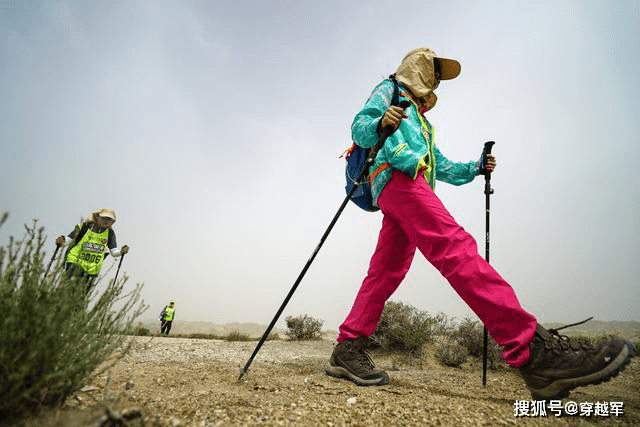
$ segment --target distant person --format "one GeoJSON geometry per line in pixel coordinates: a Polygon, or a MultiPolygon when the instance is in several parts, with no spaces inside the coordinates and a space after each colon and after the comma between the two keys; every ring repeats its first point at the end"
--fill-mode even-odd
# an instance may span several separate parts
{"type": "Polygon", "coordinates": [[[359,385],[383,385],[389,382],[389,375],[376,367],[366,350],[367,339],[376,329],[386,302],[400,284],[408,271],[417,249],[439,271],[484,324],[495,341],[504,348],[502,355],[507,364],[518,368],[533,397],[537,399],[553,399],[566,396],[571,389],[608,380],[624,369],[636,352],[633,345],[619,337],[608,337],[594,343],[562,337],[556,331],[543,328],[534,316],[522,308],[513,289],[478,253],[476,242],[452,217],[434,192],[436,179],[456,185],[468,183],[480,174],[493,172],[497,162],[493,156],[470,162],[453,162],[444,157],[434,142],[433,129],[424,114],[436,105],[435,91],[441,81],[456,78],[460,71],[459,61],[437,57],[431,49],[419,48],[411,51],[403,59],[395,74],[375,87],[362,109],[354,118],[351,129],[354,142],[365,149],[377,144],[379,129],[389,127],[395,130],[377,153],[369,172],[373,200],[384,215],[377,245],[365,277],[349,314],[339,328],[338,342],[330,358],[327,374],[348,379],[359,385]],[[409,101],[409,107],[390,106],[396,80],[401,100],[409,101]]]}
{"type": "Polygon", "coordinates": [[[162,316],[161,325],[161,333],[168,335],[171,329],[173,321],[175,317],[175,301],[170,301],[169,305],[163,309],[164,316],[162,316]]]}
{"type": "Polygon", "coordinates": [[[59,236],[55,242],[59,247],[70,245],[65,256],[65,269],[69,277],[76,276],[85,283],[87,294],[91,289],[103,264],[104,258],[109,254],[116,258],[128,253],[129,247],[125,244],[121,249],[117,249],[116,236],[112,227],[117,217],[113,209],[104,208],[91,214],[83,223],[77,224],[71,233],[67,236],[59,236]]]}

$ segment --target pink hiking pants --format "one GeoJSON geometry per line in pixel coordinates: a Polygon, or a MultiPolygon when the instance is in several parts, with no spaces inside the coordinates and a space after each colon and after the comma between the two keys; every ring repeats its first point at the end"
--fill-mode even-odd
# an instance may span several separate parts
{"type": "Polygon", "coordinates": [[[482,321],[495,341],[504,348],[502,356],[507,363],[516,367],[522,366],[530,357],[528,345],[533,338],[537,324],[536,318],[521,307],[511,286],[478,254],[476,242],[452,217],[424,179],[414,180],[403,172],[395,171],[378,199],[378,203],[384,216],[377,246],[371,260],[368,272],[361,286],[349,315],[339,329],[338,341],[372,335],[380,320],[385,303],[397,288],[408,271],[417,248],[426,258],[449,282],[454,289],[482,321]]]}

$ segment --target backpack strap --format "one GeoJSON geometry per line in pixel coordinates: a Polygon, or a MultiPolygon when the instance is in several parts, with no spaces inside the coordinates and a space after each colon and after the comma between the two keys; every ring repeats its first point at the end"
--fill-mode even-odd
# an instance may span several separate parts
{"type": "Polygon", "coordinates": [[[81,227],[79,232],[75,238],[74,240],[74,244],[73,246],[77,245],[82,239],[88,230],[89,226],[89,224],[88,222],[84,222],[81,227]]]}
{"type": "Polygon", "coordinates": [[[394,84],[394,88],[392,97],[391,106],[397,106],[399,103],[399,85],[396,79],[396,77],[394,73],[389,76],[389,80],[394,84]]]}
{"type": "Polygon", "coordinates": [[[89,227],[89,223],[88,222],[84,222],[80,228],[79,232],[78,233],[75,237],[72,244],[70,244],[65,252],[65,260],[70,251],[80,242],[86,233],[89,227]]]}
{"type": "MultiPolygon", "coordinates": [[[[389,80],[393,83],[394,87],[390,106],[395,106],[399,105],[399,85],[396,79],[395,74],[392,74],[388,77],[388,81],[389,80]]],[[[378,121],[378,125],[376,129],[377,134],[380,135],[381,130],[382,118],[378,121]]]]}

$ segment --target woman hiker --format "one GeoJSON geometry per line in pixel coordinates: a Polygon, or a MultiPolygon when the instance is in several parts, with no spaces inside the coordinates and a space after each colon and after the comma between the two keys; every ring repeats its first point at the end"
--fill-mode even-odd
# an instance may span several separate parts
{"type": "Polygon", "coordinates": [[[119,257],[129,252],[129,247],[125,244],[121,249],[117,249],[115,232],[112,227],[117,217],[113,209],[104,208],[91,214],[83,223],[77,224],[72,232],[67,236],[59,236],[54,243],[59,246],[71,245],[66,253],[65,268],[69,277],[76,276],[86,285],[86,292],[89,293],[102,266],[107,251],[114,257],[119,257]]]}
{"type": "Polygon", "coordinates": [[[491,173],[496,165],[495,157],[488,155],[484,160],[459,163],[448,160],[434,143],[432,126],[423,115],[437,104],[435,92],[441,80],[449,80],[458,76],[461,67],[458,61],[438,57],[430,48],[417,48],[408,53],[402,61],[395,74],[401,100],[409,100],[410,106],[405,109],[390,105],[394,91],[394,82],[390,79],[378,84],[352,123],[352,136],[355,143],[364,148],[373,147],[377,142],[380,128],[390,126],[396,129],[379,151],[369,171],[374,204],[380,208],[383,217],[377,245],[367,273],[348,316],[339,328],[339,336],[325,373],[349,379],[359,385],[383,385],[389,382],[388,373],[376,368],[366,349],[367,337],[373,334],[379,322],[385,303],[405,277],[417,249],[435,266],[484,324],[495,341],[504,348],[502,356],[509,365],[517,367],[535,399],[550,399],[568,395],[570,389],[607,380],[625,368],[635,353],[634,345],[618,337],[607,337],[594,344],[561,336],[554,330],[547,330],[539,325],[535,317],[522,308],[511,286],[478,253],[475,240],[453,219],[434,192],[436,179],[456,185],[468,183],[483,172],[491,173]]]}

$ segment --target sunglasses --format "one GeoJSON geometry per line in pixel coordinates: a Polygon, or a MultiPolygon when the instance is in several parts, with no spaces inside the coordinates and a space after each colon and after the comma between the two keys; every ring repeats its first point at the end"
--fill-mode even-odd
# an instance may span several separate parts
{"type": "Polygon", "coordinates": [[[435,76],[438,81],[441,79],[441,66],[439,61],[434,60],[434,72],[435,76]]]}

